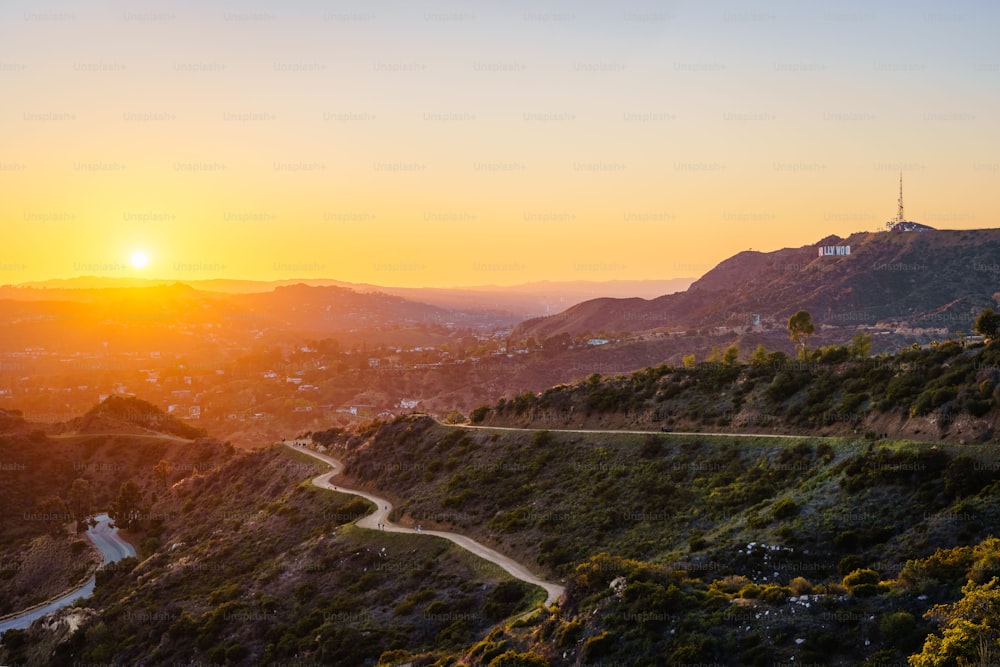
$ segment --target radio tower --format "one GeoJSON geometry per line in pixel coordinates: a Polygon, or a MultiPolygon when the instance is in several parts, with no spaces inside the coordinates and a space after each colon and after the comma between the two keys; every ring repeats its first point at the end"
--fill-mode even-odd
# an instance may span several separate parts
{"type": "Polygon", "coordinates": [[[898,210],[896,220],[897,223],[901,223],[905,221],[904,213],[903,198],[902,178],[902,174],[900,171],[900,186],[898,204],[898,210]]]}
{"type": "Polygon", "coordinates": [[[890,231],[904,231],[906,230],[903,200],[902,179],[902,174],[900,171],[900,177],[899,194],[897,214],[895,218],[885,223],[886,229],[890,231]]]}
{"type": "Polygon", "coordinates": [[[897,214],[895,218],[885,223],[886,231],[899,232],[921,232],[935,229],[932,227],[915,222],[906,220],[904,212],[902,178],[902,174],[900,171],[900,179],[898,205],[897,214]]]}

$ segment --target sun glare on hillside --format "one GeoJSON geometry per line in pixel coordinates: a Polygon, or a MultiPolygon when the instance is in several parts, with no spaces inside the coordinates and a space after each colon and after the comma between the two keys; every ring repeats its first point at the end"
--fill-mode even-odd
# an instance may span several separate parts
{"type": "Polygon", "coordinates": [[[133,267],[137,269],[141,269],[147,266],[148,262],[148,256],[143,250],[135,250],[130,257],[130,262],[133,267]]]}

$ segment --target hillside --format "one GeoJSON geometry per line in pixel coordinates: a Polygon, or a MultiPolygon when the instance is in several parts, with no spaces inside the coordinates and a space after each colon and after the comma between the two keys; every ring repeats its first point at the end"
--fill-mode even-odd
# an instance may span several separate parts
{"type": "Polygon", "coordinates": [[[373,665],[382,657],[391,665],[400,653],[420,653],[424,665],[469,646],[510,614],[531,608],[534,591],[442,539],[358,530],[351,523],[370,510],[366,500],[316,488],[306,481],[324,467],[280,445],[269,449],[240,454],[222,466],[165,490],[145,484],[144,496],[160,491],[150,507],[151,520],[141,531],[151,541],[138,560],[129,559],[99,575],[94,597],[59,613],[69,623],[37,623],[25,631],[8,631],[0,648],[0,662],[7,664],[208,664],[245,665],[288,664],[373,665]]]}
{"type": "Polygon", "coordinates": [[[327,441],[348,455],[351,478],[399,496],[397,521],[452,527],[565,578],[569,592],[562,606],[530,627],[506,627],[459,656],[467,665],[486,665],[506,651],[529,653],[547,665],[619,664],[664,665],[683,663],[746,664],[903,664],[937,628],[922,615],[936,604],[957,601],[967,577],[983,584],[997,543],[991,538],[1000,515],[993,447],[892,442],[875,445],[860,438],[787,438],[493,430],[441,426],[426,418],[409,418],[353,435],[333,433],[327,441]],[[839,642],[843,636],[866,637],[866,642],[839,642]]]}
{"type": "Polygon", "coordinates": [[[55,665],[75,661],[164,664],[198,661],[243,665],[304,659],[329,664],[497,667],[502,665],[673,664],[903,664],[943,630],[931,610],[971,595],[991,595],[1000,517],[1000,474],[991,438],[972,437],[968,444],[877,438],[831,419],[829,428],[814,421],[829,400],[843,402],[850,393],[867,394],[872,408],[934,426],[948,408],[991,414],[996,408],[997,347],[947,344],[876,359],[852,358],[849,348],[827,347],[801,363],[774,352],[747,364],[711,362],[690,368],[653,368],[627,377],[593,378],[510,402],[476,411],[479,423],[523,423],[528,429],[447,427],[421,415],[312,434],[314,444],[331,449],[347,462],[348,482],[376,490],[396,504],[394,522],[462,532],[566,584],[566,599],[530,619],[511,621],[510,614],[531,607],[532,593],[435,538],[367,531],[350,524],[368,510],[364,501],[315,488],[306,481],[318,472],[315,462],[283,447],[232,455],[227,462],[169,485],[152,475],[137,480],[147,515],[133,529],[141,557],[101,576],[94,598],[60,614],[71,626],[56,622],[6,634],[0,647],[0,662],[55,665]],[[571,425],[579,410],[619,427],[656,404],[679,412],[683,399],[717,420],[735,407],[737,401],[770,400],[786,412],[750,421],[754,430],[781,429],[803,435],[758,436],[542,430],[541,425],[571,425]]]}
{"type": "Polygon", "coordinates": [[[922,349],[907,349],[894,355],[860,357],[852,346],[828,346],[814,351],[806,361],[794,361],[782,352],[758,351],[742,362],[706,361],[688,367],[662,365],[634,373],[602,376],[599,372],[573,383],[558,385],[540,393],[526,392],[470,412],[474,424],[536,428],[623,428],[682,431],[700,430],[727,433],[765,432],[810,435],[886,435],[920,440],[1000,443],[1000,348],[996,344],[963,346],[955,340],[922,349]]]}
{"type": "Polygon", "coordinates": [[[511,337],[518,340],[533,337],[540,340],[564,333],[631,332],[667,328],[680,330],[721,326],[751,326],[758,314],[762,325],[783,327],[789,316],[801,308],[811,311],[817,324],[846,327],[890,321],[912,326],[967,330],[972,317],[983,308],[993,305],[1000,277],[1000,229],[954,231],[938,230],[919,233],[856,233],[845,239],[830,236],[813,245],[768,252],[745,251],[727,259],[697,280],[686,291],[653,299],[601,299],[586,301],[556,315],[529,320],[518,326],[511,337]],[[817,256],[817,246],[844,245],[852,247],[849,256],[817,256]]]}
{"type": "Polygon", "coordinates": [[[151,403],[134,397],[110,396],[82,416],[55,426],[51,430],[55,433],[75,433],[80,434],[105,433],[164,434],[186,439],[193,439],[206,436],[205,430],[193,426],[164,412],[151,403]]]}
{"type": "Polygon", "coordinates": [[[0,515],[0,615],[21,609],[61,592],[92,574],[89,554],[92,548],[78,535],[83,526],[76,522],[95,512],[111,508],[123,484],[131,480],[141,485],[172,484],[198,473],[221,465],[233,452],[232,448],[209,438],[187,441],[145,429],[141,434],[129,432],[50,436],[38,425],[18,421],[16,428],[0,435],[1,491],[5,510],[0,515]]]}

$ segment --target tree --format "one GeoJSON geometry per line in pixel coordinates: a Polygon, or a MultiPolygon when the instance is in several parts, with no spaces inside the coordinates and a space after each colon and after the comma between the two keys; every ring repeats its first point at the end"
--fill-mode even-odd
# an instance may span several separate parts
{"type": "Polygon", "coordinates": [[[109,514],[116,524],[127,530],[132,528],[138,521],[141,514],[142,496],[138,486],[132,479],[121,484],[119,495],[112,504],[109,514]]]}
{"type": "Polygon", "coordinates": [[[749,360],[752,365],[757,366],[765,366],[768,362],[768,353],[763,344],[759,344],[749,359],[749,360]]]}
{"type": "Polygon", "coordinates": [[[973,327],[976,332],[984,337],[988,343],[992,343],[1000,338],[1000,314],[996,313],[992,308],[985,308],[979,315],[976,320],[973,327]]]}
{"type": "Polygon", "coordinates": [[[792,342],[796,344],[799,348],[799,357],[805,360],[808,341],[815,330],[810,313],[804,310],[800,310],[790,317],[787,324],[787,328],[792,342]]]}
{"type": "Polygon", "coordinates": [[[78,478],[73,482],[69,491],[68,500],[68,507],[75,520],[79,522],[85,519],[92,511],[95,498],[93,490],[89,481],[84,478],[78,478]]]}
{"type": "Polygon", "coordinates": [[[161,488],[165,490],[167,486],[168,478],[172,468],[170,463],[165,460],[160,460],[153,469],[153,475],[154,479],[161,488]]]}
{"type": "Polygon", "coordinates": [[[859,359],[864,359],[868,357],[870,353],[872,345],[872,335],[860,331],[855,334],[852,340],[850,348],[851,355],[859,359]]]}
{"type": "Polygon", "coordinates": [[[682,360],[684,368],[691,368],[695,366],[696,361],[696,357],[694,354],[691,354],[683,356],[682,360]]]}
{"type": "Polygon", "coordinates": [[[57,495],[50,495],[39,501],[37,507],[37,519],[47,524],[49,532],[57,534],[62,531],[65,524],[70,518],[63,500],[57,495]]]}
{"type": "Polygon", "coordinates": [[[941,635],[932,634],[927,636],[922,651],[908,658],[912,667],[942,667],[946,665],[994,664],[1000,652],[1000,590],[997,586],[998,579],[994,577],[988,583],[978,584],[970,580],[963,588],[963,597],[954,604],[936,605],[925,614],[926,618],[938,621],[942,627],[941,635]]]}
{"type": "Polygon", "coordinates": [[[722,357],[722,363],[727,366],[734,366],[738,364],[739,348],[735,344],[726,349],[722,357]]]}

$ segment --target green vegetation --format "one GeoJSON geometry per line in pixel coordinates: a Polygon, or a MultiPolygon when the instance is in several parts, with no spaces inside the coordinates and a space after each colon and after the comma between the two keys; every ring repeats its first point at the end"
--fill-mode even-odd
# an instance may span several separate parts
{"type": "Polygon", "coordinates": [[[992,308],[986,308],[980,313],[975,322],[974,327],[974,331],[983,336],[989,342],[993,342],[997,340],[1000,335],[1000,314],[996,313],[992,308]]]}
{"type": "Polygon", "coordinates": [[[724,362],[685,362],[684,367],[656,366],[627,375],[605,377],[595,374],[576,383],[556,386],[538,394],[527,393],[474,410],[476,424],[532,426],[538,423],[558,427],[643,428],[653,430],[745,432],[778,432],[829,435],[865,435],[874,440],[886,432],[912,439],[1000,442],[993,425],[1000,410],[1000,350],[994,345],[965,346],[953,340],[923,349],[908,349],[892,356],[867,357],[871,338],[860,332],[849,346],[828,346],[811,351],[798,361],[758,347],[744,365],[724,362]]]}
{"type": "Polygon", "coordinates": [[[154,495],[165,490],[153,483],[153,470],[161,460],[167,468],[165,480],[172,484],[196,473],[217,467],[234,453],[231,447],[205,437],[193,442],[145,437],[88,435],[69,437],[54,437],[22,431],[0,435],[0,460],[4,465],[1,487],[5,508],[12,511],[0,512],[0,615],[17,611],[62,592],[90,577],[98,561],[96,553],[79,535],[86,527],[82,520],[95,511],[116,511],[119,505],[130,516],[124,521],[139,531],[140,541],[156,534],[155,521],[149,521],[148,507],[154,495]],[[124,497],[119,494],[127,483],[129,490],[124,497]]]}
{"type": "MultiPolygon", "coordinates": [[[[833,439],[642,434],[472,430],[442,426],[427,418],[403,418],[360,437],[346,435],[333,444],[347,456],[351,476],[405,499],[397,509],[398,520],[449,525],[568,581],[568,597],[556,613],[529,629],[510,627],[482,641],[465,657],[469,665],[487,665],[502,653],[533,653],[558,665],[564,651],[575,661],[651,665],[700,662],[727,664],[773,664],[774,660],[829,664],[893,663],[917,653],[935,626],[923,616],[936,604],[951,604],[960,596],[964,573],[985,567],[981,561],[994,547],[990,529],[1000,517],[1000,471],[991,446],[874,441],[863,436],[833,439]],[[869,644],[843,643],[841,636],[868,636],[869,644]]],[[[674,371],[652,368],[629,379],[638,394],[650,392],[674,371]]],[[[613,387],[625,379],[589,378],[590,389],[613,387]]]]}
{"type": "Polygon", "coordinates": [[[0,662],[18,664],[106,663],[125,664],[178,664],[205,663],[252,665],[295,661],[308,654],[317,664],[372,665],[382,655],[405,646],[397,655],[427,660],[459,652],[485,635],[496,624],[537,604],[540,593],[496,568],[489,567],[446,540],[357,529],[351,523],[371,510],[369,503],[357,497],[319,489],[302,480],[322,471],[323,465],[281,446],[238,456],[210,473],[189,478],[150,506],[150,511],[164,518],[158,527],[159,547],[143,560],[128,559],[100,573],[94,597],[79,604],[93,610],[74,632],[37,627],[9,635],[0,646],[0,662]]]}
{"type": "MultiPolygon", "coordinates": [[[[995,662],[1000,640],[1000,539],[1000,473],[990,425],[997,410],[1000,354],[995,345],[964,346],[954,341],[871,359],[870,338],[861,332],[850,345],[806,350],[798,362],[758,347],[743,365],[732,347],[710,360],[609,378],[597,375],[538,394],[527,392],[472,411],[468,419],[487,428],[444,425],[421,415],[312,434],[345,461],[351,478],[399,499],[393,520],[465,533],[566,584],[567,594],[557,605],[519,618],[541,595],[442,540],[356,529],[351,523],[368,510],[364,500],[321,491],[302,481],[317,471],[314,462],[284,448],[235,457],[222,468],[164,485],[165,467],[155,466],[132,487],[118,483],[115,512],[137,505],[168,516],[139,530],[151,543],[134,559],[100,575],[96,594],[77,631],[34,629],[4,639],[0,662],[40,664],[46,660],[252,664],[308,659],[323,664],[498,666],[584,664],[860,664],[958,665],[995,662]],[[567,426],[606,424],[652,426],[648,433],[559,431],[567,426]],[[789,437],[711,433],[678,435],[658,431],[670,430],[785,431],[789,437]],[[887,438],[887,423],[900,432],[921,432],[935,443],[887,438]],[[532,425],[528,430],[490,429],[508,423],[532,425]]],[[[53,502],[87,503],[83,485],[53,502]]]]}
{"type": "Polygon", "coordinates": [[[810,313],[804,310],[799,310],[789,318],[787,325],[791,340],[799,349],[799,358],[806,359],[808,341],[815,331],[815,328],[810,313]]]}

